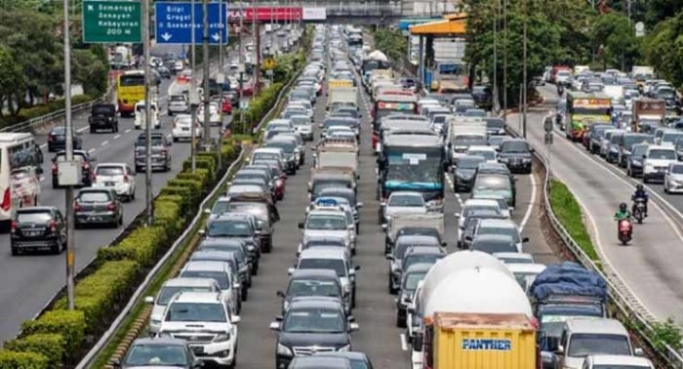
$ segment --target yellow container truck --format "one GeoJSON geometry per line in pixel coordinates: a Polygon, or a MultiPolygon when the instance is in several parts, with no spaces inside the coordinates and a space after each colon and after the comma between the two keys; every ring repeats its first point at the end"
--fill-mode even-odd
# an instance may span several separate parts
{"type": "Polygon", "coordinates": [[[538,367],[536,336],[536,329],[534,324],[525,314],[491,314],[469,313],[435,313],[433,324],[429,328],[425,337],[426,364],[424,368],[439,369],[534,369],[538,367]]]}

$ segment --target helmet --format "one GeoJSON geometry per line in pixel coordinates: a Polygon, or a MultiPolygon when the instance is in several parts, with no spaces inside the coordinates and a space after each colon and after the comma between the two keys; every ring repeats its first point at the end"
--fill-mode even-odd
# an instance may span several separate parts
{"type": "Polygon", "coordinates": [[[622,212],[627,210],[628,208],[627,204],[625,203],[620,203],[619,206],[620,211],[622,211],[622,212]]]}
{"type": "Polygon", "coordinates": [[[638,191],[642,191],[644,188],[642,184],[637,184],[636,188],[638,191]]]}

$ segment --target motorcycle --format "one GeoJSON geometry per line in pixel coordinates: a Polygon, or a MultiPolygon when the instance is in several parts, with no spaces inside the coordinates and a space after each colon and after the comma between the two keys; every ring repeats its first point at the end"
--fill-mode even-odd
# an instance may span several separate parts
{"type": "Polygon", "coordinates": [[[557,90],[559,96],[561,97],[563,95],[564,91],[564,87],[562,85],[558,85],[557,90]]]}
{"type": "Polygon", "coordinates": [[[626,219],[623,219],[618,221],[618,237],[620,241],[623,245],[627,245],[632,239],[632,233],[633,229],[632,222],[626,219]]]}
{"type": "Polygon", "coordinates": [[[635,202],[633,211],[633,215],[636,220],[637,220],[638,224],[642,224],[643,220],[645,216],[645,204],[643,200],[639,199],[638,198],[635,202]]]}

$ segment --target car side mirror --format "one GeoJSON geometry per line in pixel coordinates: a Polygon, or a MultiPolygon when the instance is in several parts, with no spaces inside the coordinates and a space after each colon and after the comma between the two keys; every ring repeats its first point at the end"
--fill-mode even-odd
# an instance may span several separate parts
{"type": "Polygon", "coordinates": [[[349,330],[353,332],[354,331],[356,331],[360,329],[359,325],[356,323],[350,323],[349,326],[349,330]]]}
{"type": "Polygon", "coordinates": [[[456,219],[459,219],[461,215],[459,213],[455,213],[454,216],[456,219]]]}
{"type": "Polygon", "coordinates": [[[386,254],[385,257],[386,261],[387,260],[393,261],[395,259],[393,255],[391,254],[386,254]]]}
{"type": "Polygon", "coordinates": [[[563,355],[564,353],[564,347],[562,345],[558,344],[556,347],[555,354],[559,355],[563,355]]]}
{"type": "Polygon", "coordinates": [[[530,153],[534,153],[535,151],[535,149],[533,148],[531,148],[529,149],[530,153]]]}
{"type": "Polygon", "coordinates": [[[119,358],[115,358],[111,360],[110,363],[114,368],[121,368],[121,362],[119,358]]]}
{"type": "Polygon", "coordinates": [[[388,229],[388,224],[385,223],[381,225],[382,228],[385,233],[388,229]]]}
{"type": "Polygon", "coordinates": [[[299,222],[298,224],[298,228],[300,229],[304,229],[304,224],[303,222],[299,222]]]}
{"type": "Polygon", "coordinates": [[[269,328],[274,331],[280,331],[280,322],[276,321],[272,322],[271,321],[269,328]]]}
{"type": "Polygon", "coordinates": [[[465,240],[469,242],[472,242],[473,239],[472,236],[465,236],[465,240]]]}
{"type": "Polygon", "coordinates": [[[237,315],[233,315],[235,316],[232,316],[231,321],[232,324],[237,324],[241,322],[241,317],[237,315]]]}
{"type": "Polygon", "coordinates": [[[529,242],[529,237],[524,237],[522,240],[523,243],[525,243],[529,242]]]}
{"type": "Polygon", "coordinates": [[[635,348],[634,351],[634,355],[640,357],[644,357],[645,355],[644,350],[641,348],[635,348]]]}
{"type": "Polygon", "coordinates": [[[206,235],[206,231],[202,229],[198,231],[198,233],[201,237],[205,237],[206,235]]]}
{"type": "Polygon", "coordinates": [[[348,226],[347,229],[350,230],[355,230],[355,226],[356,225],[352,224],[348,226]]]}
{"type": "Polygon", "coordinates": [[[154,297],[152,296],[146,296],[144,300],[145,303],[149,304],[153,304],[154,302],[154,297]]]}
{"type": "Polygon", "coordinates": [[[647,158],[647,155],[644,154],[643,156],[642,154],[642,158],[645,159],[647,158]]]}
{"type": "Polygon", "coordinates": [[[359,202],[356,204],[356,208],[360,209],[361,208],[365,205],[361,202],[359,202]]]}
{"type": "Polygon", "coordinates": [[[211,209],[204,209],[204,214],[210,215],[211,213],[211,209]]]}
{"type": "Polygon", "coordinates": [[[294,273],[295,269],[296,268],[291,267],[293,268],[288,268],[288,275],[292,275],[294,273]]]}
{"type": "Polygon", "coordinates": [[[283,298],[285,298],[286,297],[283,291],[279,290],[277,291],[276,292],[276,296],[283,298]]]}
{"type": "Polygon", "coordinates": [[[233,285],[233,289],[237,290],[242,288],[242,285],[239,283],[234,283],[233,285]]]}

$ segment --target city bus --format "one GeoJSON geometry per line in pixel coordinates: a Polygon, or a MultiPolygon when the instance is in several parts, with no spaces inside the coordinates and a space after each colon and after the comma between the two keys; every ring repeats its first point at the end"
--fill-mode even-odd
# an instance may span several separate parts
{"type": "Polygon", "coordinates": [[[380,178],[378,189],[380,201],[386,201],[393,191],[416,191],[422,194],[431,211],[442,211],[444,195],[444,152],[443,141],[439,135],[390,135],[384,140],[378,163],[378,171],[380,178]]]}
{"type": "Polygon", "coordinates": [[[42,173],[43,154],[40,148],[35,142],[32,133],[0,133],[0,226],[4,232],[8,229],[17,209],[23,206],[33,206],[38,205],[41,191],[40,177],[42,173]]]}
{"type": "Polygon", "coordinates": [[[372,135],[373,143],[379,142],[379,134],[381,123],[383,118],[389,115],[398,113],[403,114],[417,114],[418,110],[418,96],[411,91],[399,90],[391,90],[387,91],[383,91],[374,102],[371,113],[373,128],[373,133],[372,135]]]}
{"type": "Polygon", "coordinates": [[[587,126],[593,124],[610,124],[612,107],[610,97],[603,93],[598,92],[594,93],[576,92],[567,92],[567,102],[564,121],[566,126],[565,131],[567,138],[574,141],[581,141],[585,132],[587,131],[587,126]]]}
{"type": "Polygon", "coordinates": [[[133,70],[131,71],[126,71],[119,75],[117,83],[117,94],[118,110],[122,116],[130,116],[134,114],[135,108],[135,104],[140,101],[144,100],[145,88],[145,78],[144,71],[140,70],[133,70]]]}

